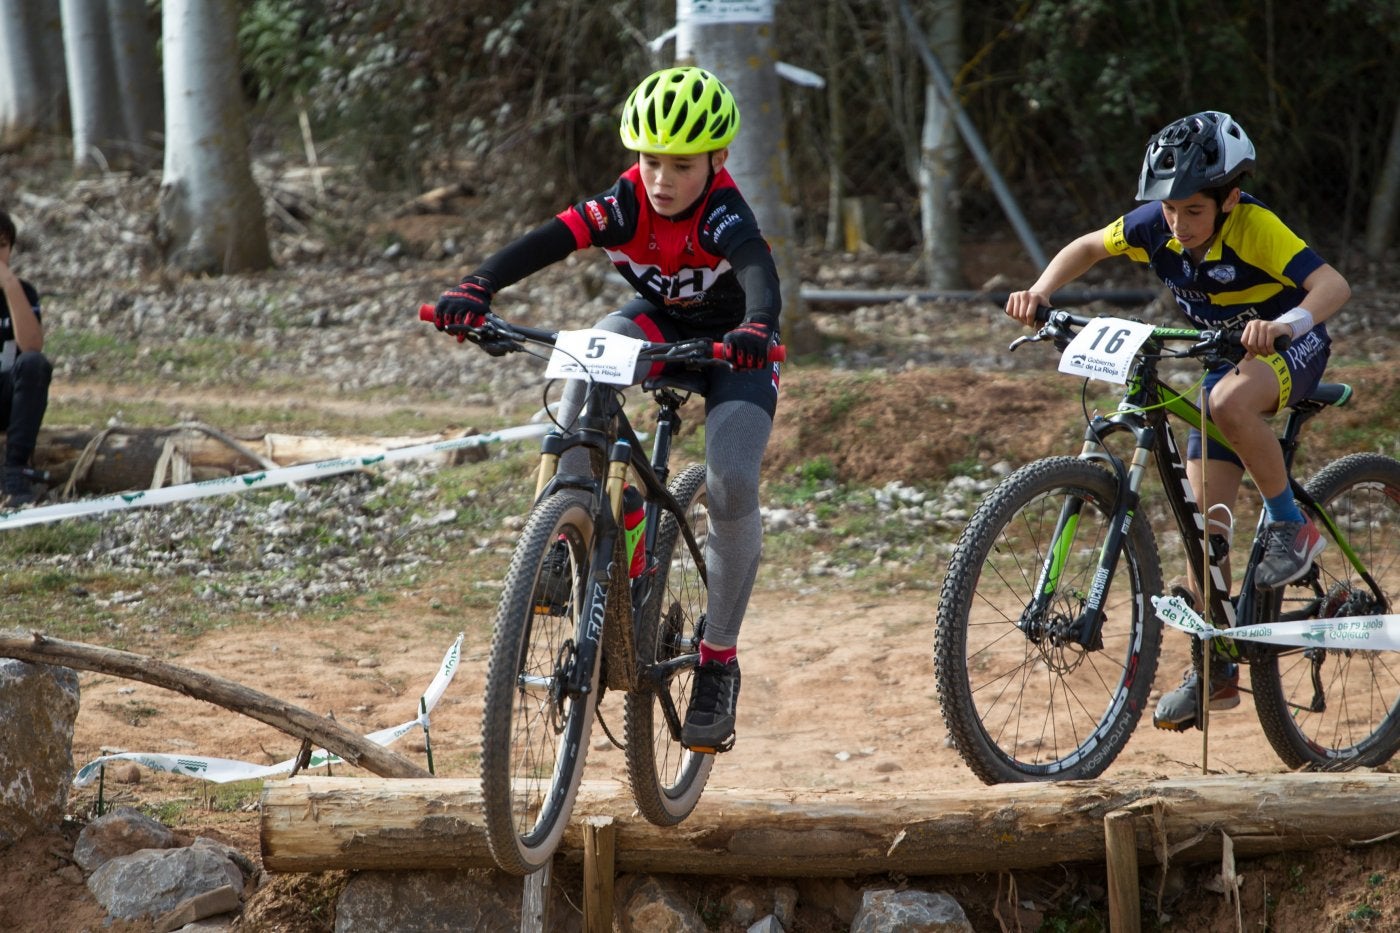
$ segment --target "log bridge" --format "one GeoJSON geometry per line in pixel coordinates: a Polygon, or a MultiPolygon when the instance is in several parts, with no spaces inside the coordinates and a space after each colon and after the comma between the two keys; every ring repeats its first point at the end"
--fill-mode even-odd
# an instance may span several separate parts
{"type": "MultiPolygon", "coordinates": [[[[1266,855],[1282,851],[1377,842],[1400,833],[1400,775],[1355,772],[1209,776],[1143,781],[1102,780],[1006,785],[885,795],[707,788],[692,816],[675,828],[654,827],[637,814],[625,784],[584,781],[558,857],[584,867],[584,911],[588,929],[610,929],[612,878],[619,872],[808,877],[848,877],[873,874],[938,875],[1042,868],[1069,862],[1107,862],[1111,929],[1138,928],[1138,865],[1266,855]]],[[[485,834],[480,781],[469,779],[385,779],[302,775],[265,784],[261,804],[262,861],[268,871],[459,869],[493,867],[485,834]]]]}
{"type": "MultiPolygon", "coordinates": [[[[1195,776],[1143,782],[1103,780],[1005,785],[880,795],[708,787],[693,814],[678,827],[654,827],[637,814],[626,785],[609,781],[584,781],[560,854],[581,861],[585,824],[602,822],[616,827],[615,865],[619,871],[813,877],[890,873],[931,875],[1038,868],[1076,861],[1103,861],[1106,817],[1123,811],[1133,817],[1132,847],[1145,862],[1198,861],[1220,857],[1222,834],[1230,836],[1236,857],[1368,842],[1400,832],[1400,776],[1376,773],[1195,776]]],[[[486,841],[480,782],[472,778],[392,779],[305,775],[264,784],[260,823],[263,864],[270,871],[460,869],[493,867],[486,841]]]]}

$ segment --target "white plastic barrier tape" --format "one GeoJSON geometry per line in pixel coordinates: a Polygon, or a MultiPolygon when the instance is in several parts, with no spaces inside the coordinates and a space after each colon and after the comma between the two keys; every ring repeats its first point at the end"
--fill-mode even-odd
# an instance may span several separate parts
{"type": "MultiPolygon", "coordinates": [[[[96,759],[79,770],[73,781],[74,786],[85,786],[96,781],[103,766],[112,761],[129,760],[153,770],[197,778],[215,783],[221,783],[268,778],[291,772],[297,763],[295,758],[266,767],[229,759],[194,756],[179,756],[151,753],[117,753],[96,759]]],[[[430,726],[429,715],[446,690],[458,668],[464,632],[459,634],[444,656],[438,672],[420,699],[418,715],[405,723],[366,735],[366,739],[382,746],[388,746],[420,725],[426,733],[430,726]]],[[[306,769],[340,763],[343,759],[317,748],[310,756],[306,769]]]]}
{"type": "Polygon", "coordinates": [[[443,452],[542,436],[555,428],[552,424],[539,423],[519,426],[486,433],[407,447],[390,449],[377,454],[327,460],[143,491],[116,494],[18,511],[0,512],[0,530],[44,523],[76,517],[191,500],[218,495],[264,488],[348,472],[389,463],[415,459],[443,452]]]}
{"type": "Polygon", "coordinates": [[[1181,598],[1173,596],[1151,598],[1157,615],[1170,626],[1202,638],[1228,637],[1234,640],[1252,641],[1291,646],[1363,650],[1400,650],[1400,614],[1358,616],[1317,620],[1282,621],[1270,624],[1218,629],[1208,623],[1181,598]]]}

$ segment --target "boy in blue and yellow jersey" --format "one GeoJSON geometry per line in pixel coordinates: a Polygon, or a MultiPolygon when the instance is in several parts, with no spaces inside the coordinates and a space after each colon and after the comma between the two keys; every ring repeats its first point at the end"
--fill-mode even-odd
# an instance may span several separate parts
{"type": "MultiPolygon", "coordinates": [[[[1192,431],[1188,443],[1188,477],[1197,500],[1205,507],[1213,531],[1229,529],[1212,516],[1232,510],[1246,468],[1263,496],[1267,517],[1265,554],[1255,573],[1259,588],[1278,588],[1304,575],[1325,543],[1292,497],[1280,445],[1267,419],[1317,387],[1331,350],[1325,324],[1350,297],[1349,283],[1264,205],[1239,187],[1255,163],[1255,148],[1239,124],[1226,113],[1206,110],[1171,123],[1149,141],[1140,174],[1138,199],[1146,202],[1104,228],[1084,234],[1060,250],[1030,289],[1009,295],[1005,313],[1030,326],[1038,306],[1049,306],[1052,294],[1107,257],[1119,255],[1150,265],[1171,292],[1183,314],[1201,328],[1239,330],[1248,356],[1237,366],[1225,365],[1207,374],[1203,389],[1210,416],[1236,451],[1208,441],[1202,460],[1200,432],[1192,431]],[[1274,355],[1273,341],[1284,334],[1294,341],[1286,352],[1274,355]],[[1203,500],[1202,481],[1210,501],[1203,500]]],[[[1157,727],[1181,731],[1195,724],[1200,686],[1193,668],[1179,687],[1163,696],[1153,717],[1157,727]]],[[[1213,664],[1209,700],[1212,711],[1239,705],[1237,666],[1213,664]]]]}

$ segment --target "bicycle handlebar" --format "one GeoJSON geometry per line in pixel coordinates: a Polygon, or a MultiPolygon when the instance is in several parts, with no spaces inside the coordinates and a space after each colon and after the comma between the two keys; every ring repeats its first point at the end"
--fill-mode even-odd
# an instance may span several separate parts
{"type": "MultiPolygon", "coordinates": [[[[1156,340],[1190,340],[1196,343],[1181,355],[1191,357],[1206,356],[1222,351],[1243,353],[1245,349],[1240,341],[1241,332],[1230,330],[1195,330],[1172,328],[1159,328],[1153,335],[1156,340]]],[[[1094,319],[1060,309],[1041,306],[1036,309],[1035,321],[1039,324],[1063,329],[1065,324],[1081,327],[1090,324],[1094,319]]],[[[1292,336],[1285,334],[1274,338],[1273,347],[1275,353],[1283,353],[1291,346],[1292,336]]]]}
{"type": "MultiPolygon", "coordinates": [[[[732,363],[731,354],[724,343],[701,340],[688,340],[671,343],[646,342],[640,355],[641,359],[656,361],[693,362],[714,361],[732,363]]],[[[508,322],[493,314],[488,314],[484,328],[476,329],[465,326],[453,326],[443,329],[448,334],[475,333],[488,339],[517,344],[524,340],[550,345],[555,343],[559,331],[551,331],[508,322]]],[[[782,345],[769,346],[768,363],[781,362],[786,359],[786,347],[782,345]]],[[[435,305],[423,303],[419,307],[418,312],[420,321],[435,322],[435,305]]]]}

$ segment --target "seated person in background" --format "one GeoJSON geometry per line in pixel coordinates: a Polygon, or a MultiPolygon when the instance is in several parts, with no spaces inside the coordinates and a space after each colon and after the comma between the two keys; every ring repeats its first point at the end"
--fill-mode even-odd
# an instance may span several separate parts
{"type": "Polygon", "coordinates": [[[17,236],[16,226],[8,213],[0,209],[0,428],[6,431],[3,471],[0,475],[1,507],[12,508],[32,504],[35,500],[28,470],[47,405],[52,366],[42,352],[44,339],[38,293],[31,284],[18,278],[11,269],[11,259],[17,236]]]}

